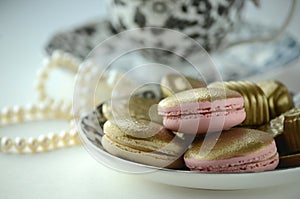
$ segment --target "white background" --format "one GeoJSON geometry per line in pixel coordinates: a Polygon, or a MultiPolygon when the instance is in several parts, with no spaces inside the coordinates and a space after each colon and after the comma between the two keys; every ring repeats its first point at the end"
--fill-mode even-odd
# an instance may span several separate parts
{"type": "MultiPolygon", "coordinates": [[[[137,177],[110,170],[93,159],[83,147],[79,146],[47,153],[31,155],[18,155],[0,154],[0,198],[102,198],[216,198],[273,198],[299,198],[300,190],[300,182],[282,186],[252,190],[232,191],[211,191],[179,188],[150,182],[137,177]]],[[[29,0],[25,1],[11,0],[0,0],[0,87],[1,91],[0,108],[6,106],[21,105],[36,101],[36,94],[33,86],[36,76],[36,72],[42,65],[42,61],[45,54],[43,49],[50,36],[60,30],[77,26],[92,19],[103,16],[106,10],[103,0],[55,0],[51,1],[43,0],[29,0]]],[[[262,10],[256,12],[251,5],[248,15],[266,23],[271,23],[275,26],[282,21],[288,8],[287,1],[273,0],[263,0],[262,10]]],[[[0,128],[0,136],[22,136],[27,137],[50,131],[57,131],[68,126],[63,122],[44,122],[36,124],[27,124],[0,128]]],[[[290,88],[296,91],[300,91],[299,80],[300,74],[299,61],[295,61],[286,71],[276,71],[268,76],[282,81],[290,88]]],[[[288,30],[300,39],[299,21],[300,17],[300,3],[299,1],[296,14],[288,30]]]]}

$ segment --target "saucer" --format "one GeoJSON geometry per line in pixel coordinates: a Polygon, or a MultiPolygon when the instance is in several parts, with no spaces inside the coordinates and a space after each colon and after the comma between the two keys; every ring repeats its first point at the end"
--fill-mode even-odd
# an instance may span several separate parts
{"type": "MultiPolygon", "coordinates": [[[[267,43],[257,43],[245,44],[229,48],[219,52],[211,53],[211,57],[220,73],[224,81],[231,80],[241,79],[260,74],[276,69],[284,69],[291,62],[299,57],[300,53],[300,44],[293,36],[288,33],[286,33],[277,40],[267,43]]],[[[54,50],[61,50],[70,53],[82,60],[85,59],[95,46],[117,33],[107,19],[99,19],[99,20],[84,24],[73,29],[59,32],[52,36],[46,45],[45,50],[49,56],[54,50]]],[[[243,22],[240,28],[244,31],[235,31],[229,36],[228,40],[238,38],[246,38],[250,35],[252,36],[265,35],[274,30],[275,28],[249,22],[243,22]]],[[[159,56],[155,55],[155,61],[161,63],[172,63],[173,60],[179,64],[180,59],[174,59],[175,56],[171,54],[164,54],[164,56],[159,56]]],[[[151,56],[149,60],[151,62],[151,56]]]]}

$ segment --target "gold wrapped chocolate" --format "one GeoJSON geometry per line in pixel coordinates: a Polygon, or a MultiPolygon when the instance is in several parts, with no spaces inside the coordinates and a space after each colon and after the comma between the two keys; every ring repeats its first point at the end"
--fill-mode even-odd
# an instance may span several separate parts
{"type": "Polygon", "coordinates": [[[299,152],[300,150],[300,111],[291,111],[290,113],[286,113],[284,116],[284,131],[283,136],[287,146],[286,146],[289,153],[299,152]]]}
{"type": "Polygon", "coordinates": [[[168,97],[174,94],[182,91],[191,89],[196,88],[206,87],[207,86],[205,82],[198,79],[193,79],[195,78],[188,77],[178,74],[168,74],[161,79],[161,89],[163,97],[168,97]]]}
{"type": "Polygon", "coordinates": [[[300,108],[294,108],[292,109],[291,109],[277,117],[271,120],[269,123],[264,125],[259,128],[261,130],[263,130],[272,134],[274,138],[284,133],[284,123],[286,115],[291,115],[300,113],[300,108]]]}
{"type": "Polygon", "coordinates": [[[294,103],[289,91],[281,82],[275,81],[261,81],[256,84],[263,90],[268,100],[269,108],[270,118],[274,118],[283,113],[293,108],[294,107],[294,103]]]}
{"type": "Polygon", "coordinates": [[[296,153],[298,154],[286,155],[280,156],[280,160],[279,163],[278,168],[286,168],[299,167],[300,165],[300,153],[296,153]]]}
{"type": "Polygon", "coordinates": [[[246,118],[242,124],[244,126],[257,126],[262,125],[270,121],[269,112],[267,97],[261,88],[254,83],[247,81],[230,81],[228,82],[216,82],[209,85],[209,87],[222,87],[239,92],[244,98],[245,108],[246,114],[246,118]]]}
{"type": "Polygon", "coordinates": [[[280,116],[279,116],[273,119],[268,123],[264,125],[259,127],[258,129],[262,130],[271,134],[272,134],[273,137],[277,137],[279,135],[283,133],[283,128],[284,116],[282,115],[280,116]]]}

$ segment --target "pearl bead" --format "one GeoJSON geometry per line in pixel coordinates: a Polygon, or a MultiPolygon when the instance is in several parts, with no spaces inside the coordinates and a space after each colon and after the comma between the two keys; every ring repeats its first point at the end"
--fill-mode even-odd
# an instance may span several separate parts
{"type": "Polygon", "coordinates": [[[38,138],[39,143],[43,150],[47,150],[49,147],[51,143],[50,139],[44,135],[40,135],[38,138]]]}
{"type": "Polygon", "coordinates": [[[37,109],[36,105],[31,104],[27,104],[25,108],[25,109],[27,113],[32,115],[35,114],[36,114],[37,110],[37,109]]]}
{"type": "Polygon", "coordinates": [[[13,144],[13,142],[10,138],[6,137],[2,137],[1,140],[1,147],[2,151],[8,151],[12,148],[13,144]]]}
{"type": "Polygon", "coordinates": [[[8,122],[10,122],[13,118],[12,119],[13,115],[13,112],[10,108],[6,107],[4,108],[3,108],[1,112],[2,112],[2,115],[4,119],[8,122]]]}
{"type": "Polygon", "coordinates": [[[28,146],[32,153],[33,151],[33,153],[36,152],[37,152],[39,145],[39,143],[37,139],[33,138],[29,138],[28,141],[28,146]]]}
{"type": "Polygon", "coordinates": [[[2,119],[7,120],[8,116],[7,115],[7,108],[5,108],[1,110],[1,121],[2,119]]]}
{"type": "Polygon", "coordinates": [[[62,55],[63,54],[61,50],[55,50],[52,54],[51,60],[57,60],[61,59],[62,55]]]}
{"type": "Polygon", "coordinates": [[[49,98],[47,98],[44,103],[47,107],[48,105],[48,107],[53,105],[54,101],[53,99],[49,98]]]}
{"type": "Polygon", "coordinates": [[[43,92],[39,93],[39,96],[38,97],[40,101],[45,101],[47,99],[47,95],[43,92]]]}
{"type": "Polygon", "coordinates": [[[15,147],[18,153],[22,153],[25,148],[27,144],[25,139],[18,137],[16,138],[15,139],[15,147]]]}
{"type": "Polygon", "coordinates": [[[61,101],[57,101],[52,104],[51,109],[54,113],[58,114],[60,111],[63,104],[64,103],[60,100],[61,101]]]}
{"type": "Polygon", "coordinates": [[[53,63],[53,61],[52,61],[47,57],[48,58],[44,58],[42,62],[43,62],[43,65],[49,68],[51,68],[55,66],[53,63]]]}
{"type": "Polygon", "coordinates": [[[19,119],[19,121],[24,119],[24,109],[22,107],[18,106],[14,106],[13,109],[13,113],[15,116],[18,121],[19,119]]]}
{"type": "Polygon", "coordinates": [[[40,103],[39,105],[38,103],[38,109],[41,115],[44,116],[44,115],[49,113],[49,109],[44,103],[40,103]]]}
{"type": "Polygon", "coordinates": [[[73,128],[70,132],[70,136],[71,136],[74,143],[75,144],[79,144],[81,141],[79,137],[79,136],[78,132],[74,129],[73,128]]]}
{"type": "Polygon", "coordinates": [[[47,79],[48,77],[48,75],[47,70],[45,70],[44,68],[42,69],[37,72],[37,76],[41,79],[44,80],[42,79],[47,79]]]}
{"type": "Polygon", "coordinates": [[[38,82],[37,84],[36,82],[35,88],[41,91],[44,90],[45,86],[43,83],[44,82],[38,82]]]}
{"type": "Polygon", "coordinates": [[[50,139],[51,143],[53,146],[53,147],[57,147],[59,143],[60,139],[58,135],[57,134],[49,133],[48,138],[50,139]]]}
{"type": "Polygon", "coordinates": [[[60,135],[60,136],[62,140],[65,145],[69,145],[70,142],[72,138],[71,137],[69,133],[65,131],[62,131],[60,135]]]}

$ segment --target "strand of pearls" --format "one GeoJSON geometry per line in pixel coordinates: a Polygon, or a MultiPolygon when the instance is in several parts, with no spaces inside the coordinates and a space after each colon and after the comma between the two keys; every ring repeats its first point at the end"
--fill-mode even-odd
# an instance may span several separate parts
{"type": "Polygon", "coordinates": [[[74,145],[81,143],[73,121],[68,108],[59,104],[51,103],[53,104],[43,104],[41,103],[37,105],[28,105],[24,107],[20,106],[15,106],[11,108],[3,108],[0,113],[0,127],[13,124],[32,121],[46,120],[57,119],[66,119],[70,121],[70,129],[67,131],[62,131],[58,134],[52,133],[45,135],[41,135],[36,138],[31,137],[27,139],[19,137],[13,139],[5,136],[0,138],[0,151],[5,152],[13,152],[22,153],[33,152],[31,153],[47,151],[74,145]]]}
{"type": "Polygon", "coordinates": [[[0,127],[24,122],[54,119],[62,119],[70,121],[70,129],[67,131],[62,131],[58,134],[54,133],[50,133],[46,135],[41,135],[36,138],[31,137],[28,139],[17,137],[13,139],[5,136],[0,137],[0,151],[10,153],[8,152],[26,153],[31,152],[31,153],[48,151],[69,146],[78,145],[80,141],[72,112],[72,104],[68,104],[61,100],[55,100],[47,95],[45,87],[50,71],[55,68],[62,67],[76,73],[79,67],[79,60],[69,54],[60,51],[56,51],[47,60],[46,58],[44,66],[38,73],[38,79],[36,87],[38,94],[39,103],[35,105],[19,106],[4,108],[0,111],[0,127]]]}
{"type": "Polygon", "coordinates": [[[45,102],[53,100],[46,92],[46,83],[48,79],[50,73],[53,69],[58,68],[63,68],[67,69],[75,74],[77,73],[80,63],[78,59],[71,55],[65,52],[61,51],[54,51],[50,57],[45,59],[43,67],[38,71],[37,76],[37,82],[35,87],[38,95],[38,100],[42,102],[45,102]]]}

